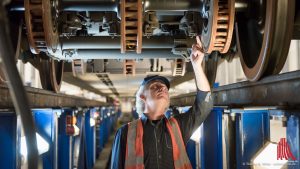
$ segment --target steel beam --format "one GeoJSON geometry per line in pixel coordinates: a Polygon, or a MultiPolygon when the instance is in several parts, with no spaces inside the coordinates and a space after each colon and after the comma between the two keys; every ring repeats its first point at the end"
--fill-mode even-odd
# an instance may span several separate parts
{"type": "Polygon", "coordinates": [[[196,0],[188,0],[190,1],[184,0],[162,0],[164,1],[158,0],[146,0],[144,3],[144,11],[170,11],[168,12],[175,11],[192,11],[199,12],[201,9],[203,4],[202,1],[196,0]]]}
{"type": "Polygon", "coordinates": [[[117,9],[119,2],[118,0],[90,0],[86,1],[78,0],[62,0],[62,7],[63,11],[116,11],[117,13],[117,9]]]}
{"type": "Polygon", "coordinates": [[[183,76],[178,76],[173,78],[170,82],[170,87],[172,88],[183,83],[187,81],[189,81],[195,78],[194,72],[188,72],[183,76]]]}
{"type": "MultiPolygon", "coordinates": [[[[82,98],[63,94],[59,94],[44,90],[30,87],[25,87],[28,96],[30,109],[31,108],[42,108],[63,107],[96,107],[109,105],[106,103],[82,98]]],[[[0,85],[0,109],[13,109],[14,107],[13,105],[11,96],[10,96],[8,87],[4,85],[0,85]]]]}
{"type": "MultiPolygon", "coordinates": [[[[119,0],[83,0],[85,1],[79,0],[61,0],[60,5],[61,6],[60,10],[65,11],[75,11],[79,12],[86,11],[100,11],[98,12],[105,11],[114,11],[118,12],[118,10],[119,0]]],[[[171,12],[186,11],[193,11],[197,12],[201,11],[202,6],[202,2],[198,0],[166,0],[162,1],[158,0],[145,0],[144,5],[145,11],[167,11],[171,12]]],[[[17,11],[24,11],[24,6],[22,2],[23,1],[15,1],[17,2],[12,2],[9,7],[10,10],[17,11]]]]}
{"type": "Polygon", "coordinates": [[[84,59],[143,59],[150,58],[148,59],[159,58],[166,58],[171,59],[182,58],[182,56],[180,55],[175,55],[172,53],[172,49],[143,49],[141,54],[133,53],[135,52],[130,52],[123,54],[121,54],[119,49],[79,49],[81,50],[76,50],[64,51],[63,57],[59,58],[63,60],[84,59]]]}
{"type": "MultiPolygon", "coordinates": [[[[69,49],[120,49],[121,47],[121,41],[120,37],[114,37],[114,38],[107,36],[90,36],[88,37],[73,37],[65,38],[67,37],[60,38],[60,41],[62,50],[69,49]]],[[[146,38],[148,37],[143,37],[143,44],[142,48],[145,49],[170,49],[174,47],[174,41],[177,40],[182,39],[182,42],[186,41],[186,45],[190,47],[192,46],[192,44],[196,43],[194,38],[185,38],[163,37],[154,37],[146,38]]]]}
{"type": "MultiPolygon", "coordinates": [[[[218,88],[213,89],[213,93],[214,103],[215,106],[227,106],[232,108],[236,108],[258,106],[266,106],[299,107],[300,105],[300,96],[299,92],[300,88],[300,71],[296,71],[278,75],[270,76],[261,80],[257,82],[248,82],[248,81],[222,86],[218,88]]],[[[189,94],[182,95],[171,98],[171,105],[182,106],[191,106],[194,102],[195,97],[195,93],[191,93],[189,94]]]]}
{"type": "Polygon", "coordinates": [[[95,92],[93,93],[98,94],[102,96],[108,97],[108,94],[104,93],[99,90],[95,88],[85,81],[77,77],[74,77],[72,73],[68,72],[64,72],[63,78],[63,82],[64,81],[68,83],[79,87],[83,89],[87,90],[91,92],[95,92]]]}
{"type": "MultiPolygon", "coordinates": [[[[60,10],[65,11],[75,11],[79,12],[86,11],[99,11],[97,12],[113,11],[118,12],[118,8],[119,2],[118,0],[83,0],[85,1],[79,0],[61,0],[60,5],[60,10]]],[[[23,11],[25,10],[23,1],[14,1],[7,7],[12,11],[23,11]]]]}

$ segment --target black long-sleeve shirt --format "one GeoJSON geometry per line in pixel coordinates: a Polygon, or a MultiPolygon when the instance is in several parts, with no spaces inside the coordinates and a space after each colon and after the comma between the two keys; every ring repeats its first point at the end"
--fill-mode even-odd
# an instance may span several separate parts
{"type": "MultiPolygon", "coordinates": [[[[144,114],[141,118],[144,132],[143,137],[144,161],[144,165],[146,169],[174,169],[173,153],[172,148],[172,144],[171,140],[170,135],[166,126],[165,117],[159,120],[149,120],[144,114]]],[[[188,111],[188,112],[174,116],[179,124],[185,146],[193,133],[202,123],[205,120],[212,108],[213,104],[210,92],[198,91],[196,97],[194,104],[188,111]]],[[[123,169],[125,165],[125,160],[127,137],[128,125],[125,125],[118,129],[116,134],[112,150],[110,169],[123,169]]]]}

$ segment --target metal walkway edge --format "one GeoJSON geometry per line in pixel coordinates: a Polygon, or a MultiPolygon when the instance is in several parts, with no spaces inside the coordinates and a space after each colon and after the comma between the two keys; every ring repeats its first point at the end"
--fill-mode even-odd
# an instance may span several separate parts
{"type": "Polygon", "coordinates": [[[111,151],[113,144],[115,133],[113,132],[110,136],[107,143],[106,144],[104,148],[101,152],[98,159],[96,161],[94,167],[94,169],[105,169],[110,167],[108,166],[107,166],[111,153],[111,151]]]}
{"type": "MultiPolygon", "coordinates": [[[[299,107],[300,105],[300,71],[295,71],[267,77],[257,82],[251,82],[247,81],[226,85],[218,87],[213,89],[214,105],[217,106],[228,106],[234,108],[234,107],[255,106],[279,106],[286,107],[284,106],[294,107],[292,106],[299,107]]],[[[191,106],[194,102],[196,92],[187,94],[177,96],[171,98],[171,105],[182,106],[191,106]]]]}
{"type": "MultiPolygon", "coordinates": [[[[44,90],[30,87],[25,87],[27,95],[28,95],[29,103],[30,108],[40,108],[61,107],[90,107],[107,106],[108,104],[103,102],[92,100],[87,99],[64,94],[56,93],[49,91],[44,90]]],[[[9,109],[14,108],[8,87],[5,85],[0,85],[0,109],[9,109]]]]}

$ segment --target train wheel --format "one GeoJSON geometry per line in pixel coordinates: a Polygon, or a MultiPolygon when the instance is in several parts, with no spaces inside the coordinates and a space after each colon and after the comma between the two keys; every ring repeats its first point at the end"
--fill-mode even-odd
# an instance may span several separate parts
{"type": "Polygon", "coordinates": [[[284,65],[288,53],[290,42],[292,37],[295,6],[295,0],[256,0],[252,1],[247,1],[247,8],[240,12],[236,13],[236,28],[237,46],[241,61],[242,67],[247,78],[251,81],[256,81],[265,76],[279,73],[284,65]]]}
{"type": "Polygon", "coordinates": [[[63,65],[64,65],[62,61],[57,61],[45,54],[45,53],[49,53],[51,55],[55,55],[56,52],[60,50],[59,46],[58,24],[57,25],[58,17],[58,0],[24,0],[25,14],[25,20],[27,31],[27,36],[30,48],[32,53],[38,54],[38,58],[40,63],[39,67],[41,83],[44,89],[53,91],[58,92],[61,84],[63,71],[63,65]]]}
{"type": "Polygon", "coordinates": [[[62,61],[58,61],[51,58],[47,59],[40,59],[40,63],[39,68],[40,78],[42,86],[43,89],[50,90],[55,92],[59,92],[62,80],[63,74],[64,62],[62,61]]]}
{"type": "Polygon", "coordinates": [[[143,33],[142,32],[143,25],[142,19],[143,21],[142,0],[131,0],[133,1],[127,0],[122,0],[121,3],[121,53],[125,53],[130,51],[134,51],[139,54],[142,50],[142,37],[143,33]]]}
{"type": "Polygon", "coordinates": [[[229,50],[232,38],[234,25],[235,9],[235,0],[204,0],[203,5],[202,13],[203,21],[203,27],[201,35],[201,40],[203,43],[203,47],[206,53],[210,53],[214,51],[218,51],[221,53],[225,53],[229,50]]]}
{"type": "Polygon", "coordinates": [[[211,87],[213,87],[214,84],[216,79],[217,69],[218,64],[219,56],[218,52],[215,51],[210,54],[206,54],[204,60],[204,71],[209,82],[211,87]]]}
{"type": "Polygon", "coordinates": [[[41,52],[47,52],[53,55],[59,49],[58,45],[59,41],[59,37],[57,29],[58,11],[58,1],[54,0],[24,0],[25,14],[25,20],[27,31],[28,42],[29,42],[32,53],[37,54],[41,52]]]}

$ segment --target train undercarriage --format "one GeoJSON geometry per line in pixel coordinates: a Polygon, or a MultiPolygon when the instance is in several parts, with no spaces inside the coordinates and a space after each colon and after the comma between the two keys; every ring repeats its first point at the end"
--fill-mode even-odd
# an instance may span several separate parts
{"type": "MultiPolygon", "coordinates": [[[[58,92],[62,81],[63,75],[71,69],[74,75],[86,73],[96,73],[103,83],[107,83],[113,93],[117,96],[117,92],[112,86],[107,74],[114,71],[109,62],[116,61],[122,64],[122,74],[133,76],[138,73],[141,66],[141,60],[149,60],[150,66],[145,68],[155,73],[164,71],[170,68],[163,64],[172,64],[172,76],[184,76],[190,65],[188,64],[191,47],[195,40],[195,36],[200,36],[206,53],[205,64],[205,71],[212,85],[214,81],[220,60],[229,62],[235,57],[239,57],[245,74],[249,81],[259,81],[254,83],[244,82],[213,89],[216,106],[234,108],[229,115],[233,115],[242,108],[246,109],[252,106],[273,106],[270,111],[299,109],[299,96],[297,92],[299,85],[299,71],[265,78],[264,77],[279,73],[285,62],[289,48],[292,39],[300,39],[300,7],[299,0],[255,0],[251,1],[241,0],[203,0],[199,1],[191,0],[150,0],[88,0],[84,1],[74,0],[3,0],[1,5],[0,14],[0,68],[4,67],[5,78],[0,70],[0,81],[8,84],[9,90],[6,85],[1,85],[0,100],[2,113],[15,107],[15,112],[10,114],[19,116],[23,127],[28,148],[28,168],[38,168],[39,159],[35,123],[30,108],[63,108],[57,112],[72,107],[77,107],[71,110],[71,114],[76,114],[82,107],[105,106],[112,105],[113,100],[109,100],[104,103],[79,98],[28,87],[25,94],[23,85],[15,66],[17,60],[30,63],[39,70],[42,87],[47,90],[58,92]],[[166,59],[162,63],[161,58],[166,59]]],[[[187,106],[194,101],[194,92],[186,95],[171,98],[171,103],[176,106],[187,106]]],[[[293,135],[299,131],[298,116],[289,116],[290,121],[289,128],[293,128],[291,138],[287,134],[287,139],[300,139],[293,135]]],[[[249,123],[249,132],[259,137],[255,131],[265,132],[259,127],[253,130],[254,123],[249,123]]],[[[3,152],[13,152],[12,157],[16,156],[16,144],[11,144],[12,150],[3,152]]],[[[211,163],[205,161],[207,165],[223,162],[210,157],[211,163]]],[[[226,115],[229,111],[225,110],[215,119],[222,123],[222,113],[226,115]]],[[[244,157],[234,148],[229,150],[237,154],[232,157],[244,157]]],[[[296,152],[299,158],[299,141],[295,141],[296,152]]],[[[238,163],[243,160],[235,160],[232,164],[238,168],[238,163]]],[[[282,114],[275,113],[274,118],[283,118],[282,114]]],[[[7,137],[2,130],[3,141],[8,141],[7,137]]],[[[207,130],[210,136],[215,136],[211,133],[223,133],[207,130]]],[[[244,137],[237,136],[227,138],[240,138],[241,141],[245,141],[244,137]]],[[[209,143],[219,147],[218,143],[208,141],[209,143]]],[[[3,125],[9,120],[2,118],[3,125]]],[[[16,127],[17,121],[13,121],[12,126],[16,127]]],[[[72,155],[67,155],[68,159],[74,158],[72,155]]],[[[7,163],[6,158],[2,158],[3,163],[7,163]]],[[[251,143],[256,144],[253,139],[249,139],[251,143]]],[[[262,124],[260,120],[255,119],[257,123],[262,124]]],[[[62,152],[67,152],[64,148],[60,148],[62,152]]],[[[14,130],[11,134],[17,137],[14,130]]],[[[71,124],[63,124],[64,128],[71,124]]],[[[51,110],[50,114],[57,115],[51,110]]],[[[13,159],[13,163],[20,160],[13,159]]],[[[66,159],[62,162],[71,162],[66,159]]],[[[233,129],[231,131],[242,131],[233,129]]]]}
{"type": "MultiPolygon", "coordinates": [[[[206,53],[205,60],[205,70],[212,85],[215,80],[219,60],[231,61],[233,57],[239,57],[245,74],[248,80],[257,81],[266,76],[277,74],[281,71],[286,59],[291,39],[299,39],[300,9],[299,1],[293,0],[257,0],[253,1],[239,0],[190,0],[166,0],[162,1],[154,0],[89,0],[85,1],[73,0],[11,0],[5,4],[13,47],[15,52],[15,60],[19,59],[25,62],[29,62],[40,71],[41,84],[44,89],[58,92],[61,84],[64,71],[64,65],[71,67],[74,75],[84,72],[106,72],[105,67],[109,59],[114,59],[122,62],[124,75],[134,75],[136,67],[141,59],[150,59],[151,63],[150,69],[161,72],[162,66],[158,63],[160,58],[164,58],[173,63],[173,75],[184,75],[188,64],[191,47],[195,40],[195,36],[200,36],[206,53]]],[[[1,82],[5,81],[4,77],[0,72],[1,82]]]]}

